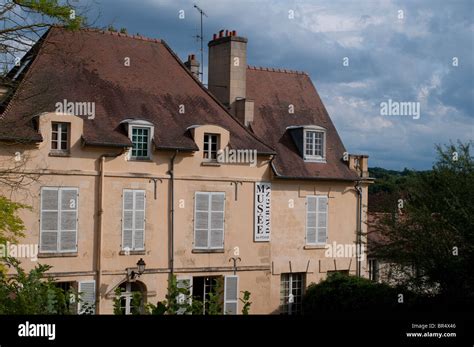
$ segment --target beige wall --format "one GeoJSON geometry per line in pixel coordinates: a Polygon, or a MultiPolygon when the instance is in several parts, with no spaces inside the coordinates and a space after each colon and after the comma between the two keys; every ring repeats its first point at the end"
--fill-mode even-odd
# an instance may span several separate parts
{"type": "MultiPolygon", "coordinates": [[[[307,272],[306,284],[321,281],[330,270],[348,270],[355,274],[355,258],[326,258],[324,248],[305,247],[306,196],[324,194],[329,196],[328,243],[353,244],[356,236],[356,195],[352,182],[308,181],[291,181],[272,178],[268,157],[260,157],[256,168],[243,164],[202,165],[202,152],[177,154],[175,165],[175,184],[174,272],[180,276],[231,275],[233,270],[230,258],[238,255],[242,260],[238,265],[239,291],[247,290],[252,293],[251,313],[273,313],[278,311],[280,299],[280,278],[282,273],[292,272],[307,272]],[[225,192],[225,225],[224,250],[216,253],[198,253],[193,251],[194,233],[194,195],[196,191],[225,192]],[[254,242],[254,196],[255,182],[272,182],[271,215],[271,242],[254,242]]],[[[145,259],[147,272],[139,279],[147,286],[149,302],[155,303],[165,297],[169,271],[169,203],[170,177],[167,173],[173,152],[154,151],[151,160],[143,162],[126,160],[128,154],[122,153],[117,158],[105,158],[104,203],[101,258],[100,313],[112,313],[112,296],[114,288],[126,279],[126,268],[134,267],[139,258],[145,259]],[[121,254],[122,189],[142,189],[146,191],[146,222],[145,251],[129,255],[121,254]],[[154,184],[152,178],[158,178],[156,185],[156,201],[154,197],[154,184]]],[[[6,190],[0,192],[31,206],[31,210],[22,210],[20,214],[26,225],[26,237],[20,242],[37,244],[39,240],[40,191],[43,186],[67,186],[79,188],[78,253],[58,257],[46,256],[39,259],[40,263],[48,263],[54,267],[50,270],[57,279],[71,281],[97,279],[97,243],[99,228],[100,156],[105,153],[117,153],[121,151],[102,148],[84,148],[81,143],[83,122],[78,116],[46,114],[40,117],[40,131],[45,140],[37,146],[32,145],[0,146],[0,166],[7,167],[15,164],[15,153],[20,151],[22,160],[26,160],[24,169],[42,173],[39,181],[31,184],[26,191],[10,192],[6,190]],[[71,157],[53,157],[49,156],[51,121],[71,122],[71,157]]],[[[193,129],[197,146],[202,149],[202,136],[204,132],[220,133],[222,137],[221,145],[226,146],[229,136],[227,130],[210,124],[193,129]]],[[[28,269],[36,264],[25,259],[22,264],[28,269]]],[[[367,206],[367,190],[365,186],[363,200],[367,206]]]]}

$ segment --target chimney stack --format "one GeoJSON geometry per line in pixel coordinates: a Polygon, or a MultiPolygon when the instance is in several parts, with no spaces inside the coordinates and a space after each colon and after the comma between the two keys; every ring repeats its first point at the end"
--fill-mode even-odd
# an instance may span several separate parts
{"type": "Polygon", "coordinates": [[[184,64],[191,72],[195,77],[199,79],[199,70],[200,64],[198,60],[196,59],[195,54],[190,54],[189,56],[188,54],[188,59],[184,64]]]}
{"type": "MultiPolygon", "coordinates": [[[[249,104],[246,108],[245,105],[237,107],[237,100],[241,100],[246,98],[246,80],[247,62],[246,58],[247,48],[247,38],[238,36],[236,30],[220,30],[218,35],[214,34],[213,39],[208,43],[209,51],[208,84],[209,91],[222,103],[227,107],[233,115],[237,116],[237,108],[242,111],[251,108],[249,104]]],[[[241,115],[245,123],[248,123],[245,116],[241,115]]]]}

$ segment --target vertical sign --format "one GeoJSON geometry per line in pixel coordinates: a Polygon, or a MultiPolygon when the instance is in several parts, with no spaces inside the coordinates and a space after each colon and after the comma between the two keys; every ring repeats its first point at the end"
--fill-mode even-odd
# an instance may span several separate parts
{"type": "Polygon", "coordinates": [[[269,183],[260,182],[255,184],[255,220],[254,237],[254,241],[261,242],[270,241],[270,215],[271,193],[271,184],[269,183]]]}

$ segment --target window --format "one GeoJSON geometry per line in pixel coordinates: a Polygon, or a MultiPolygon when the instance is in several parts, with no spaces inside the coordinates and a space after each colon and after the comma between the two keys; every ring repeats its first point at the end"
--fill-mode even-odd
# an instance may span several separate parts
{"type": "Polygon", "coordinates": [[[79,295],[78,310],[79,314],[95,314],[96,293],[95,288],[96,290],[96,283],[94,279],[90,281],[79,281],[79,295]]]}
{"type": "Polygon", "coordinates": [[[144,190],[129,190],[127,189],[123,191],[123,207],[122,230],[122,249],[126,251],[135,250],[144,250],[145,248],[144,242],[145,238],[145,215],[146,195],[144,190]]]}
{"type": "Polygon", "coordinates": [[[143,160],[150,159],[151,131],[151,127],[145,127],[131,126],[131,138],[133,146],[131,152],[131,159],[139,160],[143,160]]]}
{"type": "Polygon", "coordinates": [[[194,235],[194,249],[224,249],[224,219],[225,193],[219,192],[196,192],[195,195],[194,235]]]}
{"type": "Polygon", "coordinates": [[[304,135],[304,159],[325,160],[325,131],[309,130],[305,130],[304,135]]]}
{"type": "Polygon", "coordinates": [[[70,123],[64,123],[52,122],[52,129],[51,148],[53,151],[64,152],[69,150],[70,132],[70,123]]]}
{"type": "Polygon", "coordinates": [[[122,314],[129,315],[134,314],[143,313],[144,300],[143,300],[146,289],[144,283],[138,282],[126,282],[122,283],[119,287],[121,291],[120,300],[120,306],[122,314]],[[134,293],[140,293],[140,299],[134,298],[134,293]]]}
{"type": "Polygon", "coordinates": [[[76,294],[78,290],[77,289],[77,282],[72,281],[74,282],[56,282],[54,283],[55,287],[61,289],[65,297],[65,304],[67,312],[71,314],[77,314],[76,294]]]}
{"type": "Polygon", "coordinates": [[[220,286],[222,289],[222,283],[223,279],[222,276],[205,276],[203,277],[199,276],[192,278],[192,295],[193,299],[199,301],[203,303],[203,314],[207,314],[209,310],[210,293],[216,294],[220,286]]]}
{"type": "Polygon", "coordinates": [[[379,278],[379,264],[377,260],[375,259],[369,259],[368,264],[369,262],[369,279],[373,281],[378,282],[379,278]]]}
{"type": "Polygon", "coordinates": [[[301,313],[302,309],[302,299],[304,294],[305,286],[305,273],[287,273],[281,275],[280,305],[280,309],[282,314],[297,314],[301,313]]]}
{"type": "Polygon", "coordinates": [[[78,188],[65,188],[45,187],[41,189],[40,226],[40,252],[54,253],[55,252],[77,252],[77,232],[78,210],[78,188]]]}
{"type": "Polygon", "coordinates": [[[204,134],[204,145],[203,158],[212,161],[217,160],[217,153],[218,149],[219,135],[217,134],[206,134],[208,133],[204,134]]]}
{"type": "Polygon", "coordinates": [[[327,236],[328,202],[328,196],[307,196],[307,200],[306,203],[307,207],[306,226],[306,244],[311,245],[317,245],[326,244],[327,236]]]}

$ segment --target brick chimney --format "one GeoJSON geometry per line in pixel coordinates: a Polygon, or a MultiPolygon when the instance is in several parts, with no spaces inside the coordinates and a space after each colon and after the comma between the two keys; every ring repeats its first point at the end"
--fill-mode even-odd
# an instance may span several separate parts
{"type": "Polygon", "coordinates": [[[191,72],[195,77],[199,79],[199,70],[200,64],[198,60],[196,58],[194,54],[190,54],[189,56],[188,54],[188,59],[184,64],[191,72]]]}
{"type": "Polygon", "coordinates": [[[246,125],[253,120],[253,100],[250,104],[246,102],[246,82],[247,60],[247,38],[238,36],[236,31],[226,30],[221,30],[218,34],[214,34],[212,40],[208,43],[209,53],[208,88],[211,93],[222,103],[229,108],[230,112],[237,117],[246,125]],[[249,114],[244,110],[251,110],[251,119],[249,114]]]}

